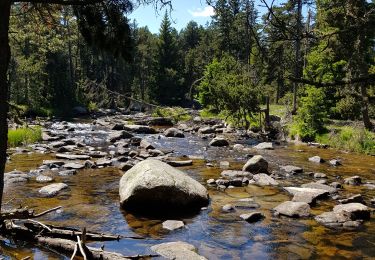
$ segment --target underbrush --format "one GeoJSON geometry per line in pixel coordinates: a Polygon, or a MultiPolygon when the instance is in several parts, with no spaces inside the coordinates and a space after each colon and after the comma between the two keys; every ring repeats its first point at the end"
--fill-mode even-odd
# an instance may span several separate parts
{"type": "Polygon", "coordinates": [[[361,127],[355,127],[345,126],[343,127],[331,126],[328,133],[322,134],[316,136],[316,141],[322,143],[330,145],[332,147],[348,151],[375,155],[375,133],[368,131],[361,127]]]}
{"type": "Polygon", "coordinates": [[[163,117],[170,118],[176,123],[180,121],[187,121],[192,119],[192,117],[187,110],[181,107],[162,107],[164,108],[159,107],[154,110],[152,114],[153,117],[163,117]]]}
{"type": "Polygon", "coordinates": [[[14,147],[22,145],[25,145],[37,142],[41,140],[42,138],[42,131],[41,127],[21,127],[23,128],[14,129],[10,129],[8,132],[8,143],[9,147],[14,147]]]}

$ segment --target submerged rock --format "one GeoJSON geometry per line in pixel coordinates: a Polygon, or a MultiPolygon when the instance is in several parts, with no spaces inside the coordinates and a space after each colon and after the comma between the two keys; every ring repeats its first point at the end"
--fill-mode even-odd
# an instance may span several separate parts
{"type": "Polygon", "coordinates": [[[20,171],[15,170],[4,174],[4,184],[6,185],[14,183],[23,183],[28,181],[30,177],[28,174],[20,171]]]}
{"type": "Polygon", "coordinates": [[[290,217],[306,217],[310,216],[310,207],[308,204],[304,202],[300,202],[286,201],[273,209],[277,215],[282,215],[290,217]]]}
{"type": "Polygon", "coordinates": [[[77,163],[68,163],[64,165],[64,168],[69,169],[74,169],[76,170],[85,168],[85,165],[77,163]]]}
{"type": "Polygon", "coordinates": [[[268,175],[263,173],[261,173],[253,176],[253,181],[254,179],[255,183],[261,186],[269,186],[271,185],[276,186],[280,184],[274,179],[268,175]]]}
{"type": "Polygon", "coordinates": [[[341,161],[336,159],[333,159],[329,161],[329,164],[333,166],[338,166],[342,165],[341,161]]]}
{"type": "Polygon", "coordinates": [[[329,192],[325,190],[321,189],[310,188],[288,187],[283,188],[288,191],[290,193],[294,195],[292,201],[297,202],[304,202],[310,204],[314,204],[318,198],[319,199],[327,198],[329,194],[329,192]]]}
{"type": "Polygon", "coordinates": [[[119,188],[121,205],[127,209],[148,213],[163,213],[163,211],[175,213],[186,211],[194,211],[208,205],[208,196],[206,188],[183,172],[163,162],[153,159],[148,159],[138,163],[124,174],[121,179],[119,188]]]}
{"type": "Polygon", "coordinates": [[[68,185],[64,183],[56,183],[52,184],[42,187],[39,191],[42,195],[49,196],[54,196],[58,194],[61,191],[68,188],[68,185]]]}
{"type": "Polygon", "coordinates": [[[349,177],[344,179],[344,183],[348,185],[359,185],[363,182],[362,181],[360,176],[351,176],[353,177],[349,177]]]}
{"type": "Polygon", "coordinates": [[[163,257],[167,259],[180,260],[207,260],[206,258],[197,254],[197,249],[192,245],[185,242],[178,241],[176,242],[172,242],[164,243],[152,246],[151,249],[162,256],[163,257]]]}
{"type": "Polygon", "coordinates": [[[246,177],[251,178],[252,176],[253,175],[249,172],[244,171],[228,170],[223,170],[225,171],[221,172],[221,176],[227,178],[231,178],[246,177]]]}
{"type": "Polygon", "coordinates": [[[304,170],[300,167],[295,166],[291,165],[285,165],[287,166],[282,166],[279,168],[287,173],[294,174],[298,173],[302,173],[303,171],[304,170]]]}
{"type": "Polygon", "coordinates": [[[36,182],[41,183],[45,183],[52,182],[54,179],[52,177],[44,175],[40,175],[36,177],[36,182]]]}
{"type": "Polygon", "coordinates": [[[56,154],[56,158],[60,159],[75,160],[86,160],[90,159],[90,156],[88,155],[72,154],[56,154]]]}
{"type": "Polygon", "coordinates": [[[268,172],[268,162],[260,155],[255,155],[247,161],[248,162],[244,165],[242,170],[245,171],[250,172],[254,172],[256,173],[261,172],[265,173],[268,172]]]}
{"type": "Polygon", "coordinates": [[[318,189],[328,191],[330,193],[334,193],[338,191],[334,188],[334,187],[326,185],[327,184],[323,184],[315,182],[310,182],[312,183],[309,183],[301,185],[301,187],[305,188],[318,189]]]}

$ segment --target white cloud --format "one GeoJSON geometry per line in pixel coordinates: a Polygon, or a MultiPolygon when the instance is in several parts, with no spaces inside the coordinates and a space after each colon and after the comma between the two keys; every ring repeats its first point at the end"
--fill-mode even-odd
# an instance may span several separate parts
{"type": "Polygon", "coordinates": [[[206,17],[213,16],[215,13],[214,8],[211,6],[207,6],[203,9],[201,8],[197,8],[197,9],[193,11],[189,10],[189,12],[192,16],[197,17],[206,17]]]}

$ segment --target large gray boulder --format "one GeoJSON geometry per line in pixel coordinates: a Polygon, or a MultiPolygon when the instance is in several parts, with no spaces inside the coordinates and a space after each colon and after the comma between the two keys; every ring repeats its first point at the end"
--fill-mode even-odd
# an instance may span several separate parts
{"type": "Polygon", "coordinates": [[[153,159],[148,159],[138,163],[124,174],[121,179],[119,188],[121,205],[126,209],[137,211],[149,214],[155,214],[189,212],[198,210],[202,207],[207,206],[209,200],[207,191],[205,187],[195,180],[188,176],[183,172],[161,161],[153,159]]]}
{"type": "Polygon", "coordinates": [[[268,162],[260,155],[255,155],[247,161],[248,162],[244,165],[242,170],[245,171],[258,173],[259,172],[265,173],[268,172],[268,162]]]}

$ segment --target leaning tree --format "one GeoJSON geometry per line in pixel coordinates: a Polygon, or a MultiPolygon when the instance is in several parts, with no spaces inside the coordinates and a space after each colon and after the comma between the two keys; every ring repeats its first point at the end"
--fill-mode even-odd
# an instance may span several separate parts
{"type": "MultiPolygon", "coordinates": [[[[4,173],[6,160],[7,140],[8,125],[7,121],[9,88],[7,73],[11,54],[9,43],[9,23],[12,5],[21,4],[27,7],[37,7],[41,10],[50,8],[55,5],[66,6],[71,6],[77,19],[80,31],[87,43],[103,50],[109,51],[118,56],[129,59],[131,55],[131,47],[130,49],[131,38],[130,27],[126,15],[133,10],[133,4],[132,0],[0,0],[0,212],[4,185],[4,173]]],[[[157,9],[170,4],[170,0],[135,0],[135,4],[153,4],[157,9]]]]}

